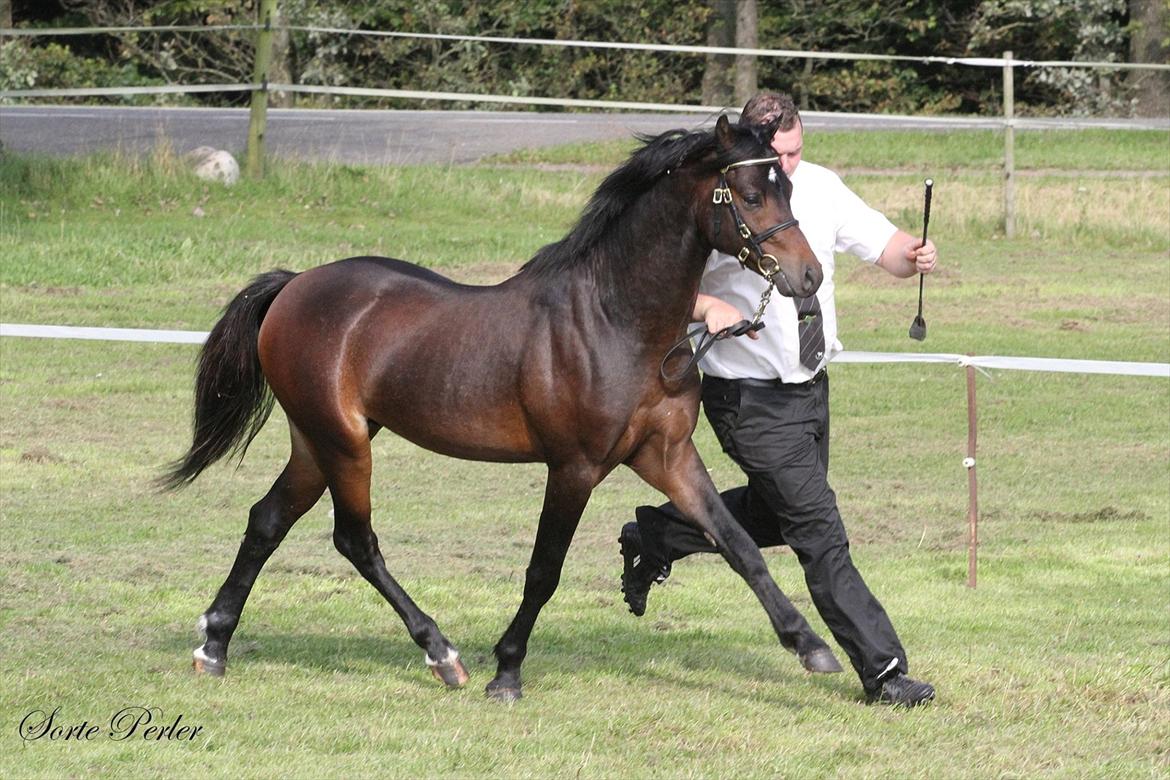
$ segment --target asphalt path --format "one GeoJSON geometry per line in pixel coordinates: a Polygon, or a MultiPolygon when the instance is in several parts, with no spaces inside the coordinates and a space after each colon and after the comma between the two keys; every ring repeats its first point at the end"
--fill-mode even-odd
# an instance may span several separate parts
{"type": "MultiPolygon", "coordinates": [[[[715,117],[699,114],[627,113],[552,113],[493,111],[424,111],[271,109],[268,113],[267,138],[269,152],[276,157],[374,164],[471,163],[489,155],[574,142],[627,138],[636,133],[654,134],[673,128],[694,128],[711,124],[715,117]]],[[[241,154],[247,144],[248,110],[242,109],[58,106],[0,106],[0,144],[9,151],[55,155],[76,155],[101,150],[117,150],[134,154],[147,153],[165,138],[179,153],[205,145],[241,154]]],[[[862,115],[805,113],[806,127],[819,130],[915,128],[939,131],[995,127],[995,120],[942,118],[932,119],[862,115]]],[[[1078,126],[1170,130],[1170,120],[1078,120],[1078,126]]],[[[1020,128],[1069,126],[1063,120],[1019,120],[1020,128]]]]}

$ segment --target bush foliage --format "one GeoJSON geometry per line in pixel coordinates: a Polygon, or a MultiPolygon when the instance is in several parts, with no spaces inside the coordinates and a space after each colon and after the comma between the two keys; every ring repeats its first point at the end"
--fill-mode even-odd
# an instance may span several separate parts
{"type": "MultiPolygon", "coordinates": [[[[634,5],[618,0],[280,0],[278,13],[289,30],[278,33],[272,81],[452,92],[659,102],[700,103],[707,58],[701,55],[459,41],[357,36],[307,30],[315,27],[505,37],[704,45],[718,0],[646,0],[634,5]]],[[[1131,30],[1126,0],[912,0],[894,5],[861,0],[796,0],[787,4],[757,3],[760,48],[930,56],[1001,56],[1006,49],[1025,59],[1125,61],[1131,30]]],[[[115,34],[105,37],[20,40],[6,44],[0,79],[5,87],[58,86],[208,81],[249,82],[253,45],[249,33],[165,33],[115,34]]],[[[793,91],[806,109],[859,112],[998,113],[1001,73],[995,68],[767,57],[758,59],[759,87],[793,91]]],[[[257,0],[165,0],[147,5],[133,0],[62,0],[60,7],[17,0],[13,5],[16,26],[92,25],[245,24],[255,20],[257,0]]],[[[1033,113],[1129,113],[1133,107],[1124,74],[1097,70],[1045,68],[1026,71],[1016,79],[1017,107],[1033,113]]],[[[297,100],[394,107],[418,107],[417,101],[298,96],[297,100]]],[[[214,95],[199,99],[221,102],[226,98],[214,95]]],[[[1129,0],[1131,5],[1165,0],[1129,0]]]]}

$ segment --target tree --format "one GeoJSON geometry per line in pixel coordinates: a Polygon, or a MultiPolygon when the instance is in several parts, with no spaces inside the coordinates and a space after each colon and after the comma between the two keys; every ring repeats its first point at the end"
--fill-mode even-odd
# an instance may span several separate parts
{"type": "MultiPolygon", "coordinates": [[[[278,3],[274,19],[273,26],[277,29],[273,30],[272,49],[272,57],[269,69],[269,83],[281,83],[288,84],[293,83],[293,75],[289,32],[285,27],[289,22],[278,3]]],[[[269,92],[268,102],[270,107],[290,107],[293,103],[293,94],[277,91],[269,92]]]]}
{"type": "MultiPolygon", "coordinates": [[[[1010,49],[1020,59],[1123,62],[1126,58],[1125,0],[983,0],[973,20],[969,45],[972,54],[996,55],[1010,49]]],[[[1016,85],[1017,106],[1024,105],[1033,110],[1093,115],[1128,111],[1129,103],[1120,71],[1107,69],[1046,67],[1026,71],[1016,85]]]]}
{"type": "MultiPolygon", "coordinates": [[[[231,31],[206,34],[195,32],[122,32],[110,34],[110,60],[133,62],[143,74],[172,83],[237,83],[250,81],[254,52],[254,37],[253,33],[231,31]]],[[[153,2],[138,0],[61,0],[61,4],[96,27],[119,27],[185,25],[226,25],[255,23],[255,0],[160,0],[153,2]]]]}
{"type": "MultiPolygon", "coordinates": [[[[1129,61],[1135,63],[1164,64],[1170,61],[1170,3],[1166,0],[1129,0],[1128,5],[1130,26],[1129,61]]],[[[1170,116],[1170,74],[1157,71],[1134,70],[1130,72],[1128,83],[1134,91],[1135,113],[1142,116],[1170,116]]]]}
{"type": "MultiPolygon", "coordinates": [[[[702,81],[702,100],[705,105],[727,106],[733,103],[741,106],[757,92],[757,56],[751,55],[708,54],[702,81]]],[[[707,46],[758,49],[758,21],[756,0],[708,0],[707,46]]]]}
{"type": "MultiPolygon", "coordinates": [[[[712,106],[725,106],[730,104],[734,96],[733,89],[732,69],[734,61],[733,55],[719,54],[708,54],[702,81],[702,104],[712,106]]],[[[730,47],[736,44],[736,0],[710,0],[706,45],[714,47],[730,47]]]]}
{"type": "MultiPolygon", "coordinates": [[[[746,49],[758,48],[758,24],[756,0],[737,0],[735,38],[737,48],[746,49]]],[[[743,106],[757,91],[757,55],[735,55],[735,98],[738,105],[743,106]]]]}

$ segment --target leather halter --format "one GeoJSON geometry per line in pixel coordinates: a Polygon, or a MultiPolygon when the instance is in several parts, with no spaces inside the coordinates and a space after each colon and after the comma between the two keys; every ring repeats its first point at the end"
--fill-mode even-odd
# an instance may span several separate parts
{"type": "MultiPolygon", "coordinates": [[[[779,157],[771,157],[743,160],[729,165],[721,169],[719,175],[719,182],[713,194],[713,203],[717,205],[726,204],[731,212],[738,232],[747,243],[736,256],[741,266],[757,273],[770,281],[780,270],[779,262],[772,254],[764,252],[761,244],[779,232],[798,225],[797,219],[791,219],[754,234],[744,220],[734,202],[726,176],[727,172],[736,168],[750,166],[779,164],[779,157]]],[[[715,233],[719,231],[719,210],[715,210],[715,233]]]]}

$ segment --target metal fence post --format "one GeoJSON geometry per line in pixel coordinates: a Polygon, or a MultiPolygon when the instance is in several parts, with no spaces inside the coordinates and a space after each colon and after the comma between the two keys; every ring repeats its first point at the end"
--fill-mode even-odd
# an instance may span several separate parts
{"type": "Polygon", "coordinates": [[[246,163],[246,173],[251,178],[257,178],[263,175],[265,163],[266,116],[268,95],[268,74],[271,63],[273,35],[272,27],[277,8],[277,0],[260,0],[259,11],[259,23],[263,25],[257,36],[256,50],[253,74],[253,83],[260,84],[259,88],[253,90],[251,97],[246,163]]]}
{"type": "Polygon", "coordinates": [[[1014,158],[1014,99],[1013,52],[1009,50],[1004,53],[1003,80],[1003,103],[1005,127],[1004,136],[1004,187],[1003,191],[1004,231],[1006,238],[1015,238],[1015,192],[1014,183],[1015,179],[1014,158]]]}

